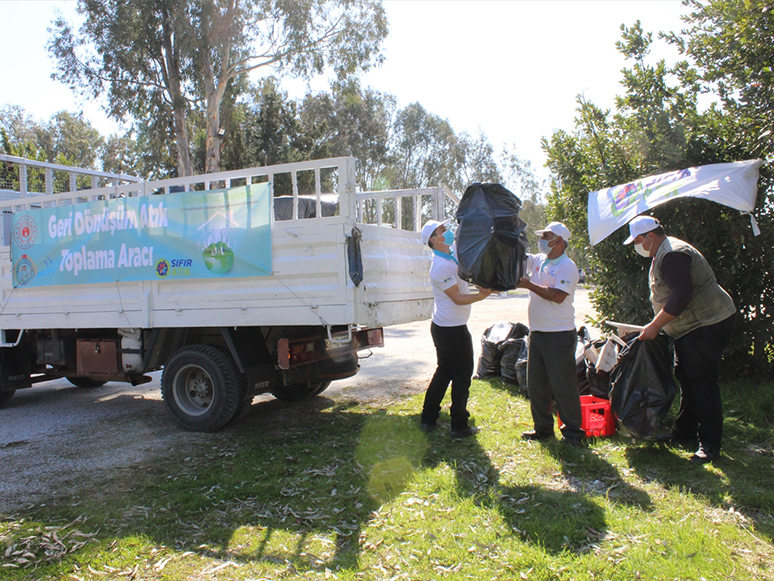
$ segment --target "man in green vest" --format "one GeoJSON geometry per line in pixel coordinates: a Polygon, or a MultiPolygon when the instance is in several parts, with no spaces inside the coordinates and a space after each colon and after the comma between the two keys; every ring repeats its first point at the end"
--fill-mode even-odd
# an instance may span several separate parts
{"type": "Polygon", "coordinates": [[[689,445],[698,442],[698,449],[691,459],[691,463],[702,464],[716,460],[720,454],[723,418],[720,390],[717,382],[722,354],[733,329],[736,309],[730,296],[717,284],[713,270],[699,251],[686,242],[666,235],[658,220],[650,216],[638,216],[629,223],[630,235],[623,244],[633,244],[638,254],[652,259],[649,274],[650,298],[655,315],[638,336],[638,340],[653,340],[662,329],[673,340],[675,355],[675,375],[680,382],[681,394],[680,408],[672,434],[661,440],[677,445],[689,445]]]}

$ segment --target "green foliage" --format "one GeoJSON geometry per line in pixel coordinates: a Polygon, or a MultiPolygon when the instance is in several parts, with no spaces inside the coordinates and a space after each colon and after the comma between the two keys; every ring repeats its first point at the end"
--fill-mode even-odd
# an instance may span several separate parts
{"type": "Polygon", "coordinates": [[[241,2],[210,0],[171,1],[147,0],[107,1],[79,0],[78,11],[86,20],[77,32],[62,16],[56,19],[47,48],[58,64],[54,77],[90,97],[106,95],[108,113],[113,118],[132,121],[139,130],[149,124],[174,136],[167,146],[176,145],[174,155],[180,176],[193,173],[189,144],[198,131],[204,144],[204,171],[211,172],[219,169],[223,109],[235,102],[229,95],[249,71],[264,67],[306,78],[329,67],[342,77],[381,63],[380,44],[387,34],[387,22],[380,0],[318,0],[307,2],[279,0],[248,0],[241,2]]]}
{"type": "MultiPolygon", "coordinates": [[[[549,198],[549,215],[565,221],[573,232],[586,233],[588,193],[648,176],[693,166],[755,158],[771,152],[761,147],[759,127],[768,122],[758,103],[748,99],[732,68],[741,65],[735,58],[713,61],[709,51],[701,52],[698,67],[682,61],[670,69],[662,60],[654,65],[645,64],[652,38],[644,34],[638,22],[632,28],[622,27],[622,38],[617,47],[627,58],[636,60],[632,68],[623,70],[624,95],[617,99],[616,112],[604,111],[579,97],[575,131],[558,131],[544,143],[554,180],[549,198]],[[714,106],[699,110],[696,91],[710,92],[714,83],[719,83],[722,108],[714,106]]],[[[699,249],[713,267],[719,284],[729,292],[741,314],[724,369],[728,373],[772,374],[771,355],[774,342],[774,302],[771,267],[774,262],[774,233],[770,227],[772,209],[772,173],[766,165],[761,169],[758,204],[753,213],[761,226],[762,236],[752,236],[749,218],[719,204],[693,199],[680,199],[658,207],[650,212],[661,220],[668,234],[684,239],[699,249]]],[[[625,227],[593,247],[586,247],[595,288],[591,296],[601,321],[609,319],[642,325],[654,316],[648,300],[647,273],[649,263],[621,244],[628,234],[625,227]]],[[[686,17],[695,24],[688,39],[672,37],[691,57],[698,48],[711,46],[730,35],[740,39],[733,26],[736,17],[745,24],[760,7],[754,3],[709,3],[707,7],[686,17]],[[706,21],[711,20],[719,39],[711,38],[706,21]]],[[[767,60],[771,45],[766,44],[760,48],[760,64],[767,60]]],[[[579,237],[572,243],[575,247],[588,245],[588,238],[579,237]]],[[[741,71],[735,71],[741,80],[747,78],[741,71]]],[[[760,83],[768,78],[756,77],[760,83]]]]}

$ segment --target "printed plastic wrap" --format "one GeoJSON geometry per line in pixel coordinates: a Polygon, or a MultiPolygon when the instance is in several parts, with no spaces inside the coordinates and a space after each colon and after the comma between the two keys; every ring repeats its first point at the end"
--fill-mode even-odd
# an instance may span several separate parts
{"type": "Polygon", "coordinates": [[[526,223],[518,217],[522,202],[501,184],[477,183],[467,187],[456,213],[458,228],[455,236],[459,263],[459,276],[472,284],[497,291],[505,291],[515,289],[524,273],[527,240],[525,232],[526,223]]]}
{"type": "Polygon", "coordinates": [[[652,436],[663,421],[677,393],[677,389],[672,374],[672,358],[669,347],[669,341],[666,335],[660,334],[652,341],[637,341],[637,333],[632,333],[624,337],[628,346],[620,352],[617,362],[610,375],[611,389],[610,393],[611,407],[615,415],[619,432],[628,437],[645,438],[652,436]]]}

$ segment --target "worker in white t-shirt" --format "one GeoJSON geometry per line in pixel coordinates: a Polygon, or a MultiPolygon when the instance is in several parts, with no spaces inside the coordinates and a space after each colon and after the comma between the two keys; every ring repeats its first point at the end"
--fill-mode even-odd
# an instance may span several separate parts
{"type": "Polygon", "coordinates": [[[458,264],[455,252],[453,232],[447,228],[448,222],[430,220],[423,226],[421,236],[423,244],[427,244],[434,252],[430,275],[434,299],[431,332],[437,355],[437,368],[426,392],[421,419],[421,427],[425,432],[436,429],[442,401],[451,382],[451,438],[471,437],[477,430],[468,424],[470,414],[466,409],[474,366],[474,358],[472,338],[467,327],[472,303],[480,301],[489,296],[491,290],[479,288],[477,294],[471,294],[468,283],[458,277],[458,264]]]}
{"type": "Polygon", "coordinates": [[[566,226],[559,222],[551,222],[543,229],[535,232],[539,239],[540,254],[527,256],[527,275],[521,279],[518,286],[529,290],[528,316],[529,322],[527,380],[534,430],[522,433],[522,438],[529,440],[546,440],[554,437],[552,403],[555,399],[560,418],[564,425],[561,429],[563,435],[562,442],[574,446],[581,446],[585,433],[581,427],[582,419],[575,358],[577,339],[573,301],[579,275],[578,267],[565,253],[570,235],[566,226]]]}

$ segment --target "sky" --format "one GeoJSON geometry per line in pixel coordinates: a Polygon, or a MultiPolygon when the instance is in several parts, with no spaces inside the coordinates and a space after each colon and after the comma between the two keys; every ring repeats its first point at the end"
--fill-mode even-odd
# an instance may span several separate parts
{"type": "MultiPolygon", "coordinates": [[[[383,47],[386,61],[383,66],[364,75],[362,85],[396,96],[399,108],[418,101],[426,110],[449,121],[455,132],[484,133],[498,152],[504,147],[531,163],[539,176],[548,176],[540,141],[558,129],[572,131],[578,94],[602,107],[612,108],[615,94],[621,94],[621,68],[631,66],[616,49],[621,23],[630,26],[639,19],[645,32],[680,30],[682,24],[679,17],[685,10],[678,0],[384,0],[391,32],[383,47]]],[[[0,107],[9,104],[21,106],[38,121],[45,121],[62,109],[85,115],[104,135],[121,129],[119,125],[107,119],[96,101],[80,99],[64,85],[50,79],[54,66],[46,51],[47,30],[57,9],[72,20],[76,17],[74,0],[0,0],[0,98],[0,107]]],[[[307,89],[322,90],[328,82],[322,77],[309,84],[302,82],[282,83],[293,96],[301,97],[307,89]]],[[[673,48],[657,41],[652,58],[672,61],[677,57],[673,48]]]]}

